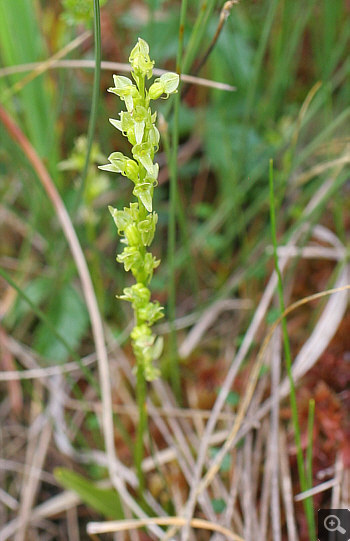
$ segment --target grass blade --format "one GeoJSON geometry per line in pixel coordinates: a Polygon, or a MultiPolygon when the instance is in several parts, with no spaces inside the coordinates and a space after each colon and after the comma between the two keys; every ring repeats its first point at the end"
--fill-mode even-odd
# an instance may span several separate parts
{"type": "Polygon", "coordinates": [[[78,189],[72,214],[75,214],[81,200],[84,190],[88,171],[93,140],[95,131],[98,107],[100,88],[101,64],[101,34],[100,11],[99,0],[93,0],[94,4],[94,47],[95,65],[93,87],[91,110],[89,119],[87,139],[87,147],[84,167],[80,181],[79,189],[78,189]]]}
{"type": "MultiPolygon", "coordinates": [[[[301,442],[301,433],[298,416],[296,393],[295,388],[292,371],[292,365],[290,345],[287,327],[286,319],[284,316],[281,321],[282,327],[283,339],[287,372],[290,385],[290,399],[295,442],[297,450],[297,460],[300,483],[302,491],[307,490],[307,481],[304,464],[301,442]]],[[[277,251],[276,221],[275,212],[274,182],[273,179],[273,161],[270,159],[269,176],[270,198],[270,209],[271,233],[273,244],[273,248],[275,269],[278,279],[278,293],[280,305],[280,311],[282,315],[285,311],[285,307],[283,295],[283,286],[282,277],[279,266],[277,251]]],[[[303,502],[308,525],[310,539],[316,539],[315,523],[312,505],[312,501],[308,498],[303,502]]]]}

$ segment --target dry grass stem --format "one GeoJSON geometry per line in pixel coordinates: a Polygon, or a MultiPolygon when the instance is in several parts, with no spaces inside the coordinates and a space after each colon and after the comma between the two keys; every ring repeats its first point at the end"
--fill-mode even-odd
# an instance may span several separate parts
{"type": "MultiPolygon", "coordinates": [[[[183,526],[186,522],[185,518],[179,517],[158,517],[152,518],[148,517],[147,519],[139,520],[102,522],[103,523],[92,522],[87,525],[87,534],[95,534],[113,532],[129,530],[135,528],[141,528],[155,524],[165,526],[175,525],[179,527],[183,526]]],[[[244,541],[244,539],[226,528],[214,523],[200,519],[191,519],[191,527],[221,533],[228,539],[232,539],[234,541],[244,541]]]]}
{"type": "MultiPolygon", "coordinates": [[[[236,90],[236,87],[228,84],[209,80],[191,75],[181,74],[181,80],[184,82],[215,89],[232,92],[236,90]]],[[[43,72],[47,69],[65,68],[70,69],[95,69],[95,62],[92,60],[56,60],[51,64],[44,67],[43,72]]],[[[14,74],[28,71],[37,70],[43,64],[34,62],[0,69],[0,77],[3,77],[14,74]]],[[[102,61],[101,64],[101,69],[109,71],[128,73],[130,72],[130,65],[116,62],[102,61]]],[[[156,68],[153,71],[154,75],[159,76],[168,72],[164,70],[156,68]]]]}
{"type": "Polygon", "coordinates": [[[289,459],[287,450],[286,437],[285,431],[281,430],[279,436],[279,447],[280,469],[281,473],[280,478],[280,485],[281,493],[284,505],[288,537],[288,541],[298,541],[298,537],[295,516],[293,502],[293,495],[291,475],[289,464],[289,459]]]}
{"type": "Polygon", "coordinates": [[[59,51],[46,60],[42,62],[36,63],[35,67],[31,69],[29,74],[19,81],[5,93],[5,99],[10,96],[20,91],[29,83],[37,77],[48,70],[54,67],[59,60],[75,49],[90,37],[91,37],[91,31],[87,31],[82,34],[69,43],[63,48],[59,51]]]}
{"type": "Polygon", "coordinates": [[[335,487],[339,485],[339,481],[336,479],[332,479],[328,481],[327,481],[308,490],[298,494],[294,497],[294,501],[299,502],[297,501],[302,501],[311,496],[318,494],[335,487]]]}
{"type": "Polygon", "coordinates": [[[280,472],[279,471],[279,415],[280,417],[278,389],[280,383],[282,358],[281,353],[282,346],[281,341],[281,332],[278,328],[271,342],[271,394],[272,398],[271,417],[269,443],[269,453],[271,457],[271,515],[272,537],[274,541],[281,541],[281,524],[280,519],[281,515],[280,508],[279,483],[280,472]]]}
{"type": "Polygon", "coordinates": [[[187,358],[197,346],[209,328],[218,318],[224,311],[239,310],[246,310],[251,309],[252,305],[251,301],[247,299],[240,300],[236,299],[226,299],[224,300],[220,300],[214,303],[211,307],[207,309],[199,320],[190,331],[180,346],[179,351],[180,357],[187,358]]]}
{"type": "Polygon", "coordinates": [[[26,461],[26,470],[23,479],[21,491],[21,497],[18,515],[19,520],[18,527],[15,537],[15,541],[25,541],[28,527],[31,518],[32,508],[40,482],[40,476],[36,473],[41,470],[44,464],[52,434],[52,428],[48,419],[37,417],[33,423],[27,450],[26,461]],[[38,421],[44,425],[37,430],[38,421]]]}

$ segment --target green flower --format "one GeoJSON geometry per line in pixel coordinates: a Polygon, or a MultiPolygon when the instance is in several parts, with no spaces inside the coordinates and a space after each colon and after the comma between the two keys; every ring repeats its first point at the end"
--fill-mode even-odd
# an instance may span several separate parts
{"type": "Polygon", "coordinates": [[[136,183],[138,180],[139,170],[139,166],[135,161],[128,158],[119,152],[114,152],[108,157],[110,164],[99,166],[100,169],[112,172],[120,173],[124,176],[126,176],[136,183]]]}
{"type": "Polygon", "coordinates": [[[141,254],[137,246],[128,246],[124,248],[122,253],[117,255],[117,261],[124,264],[125,271],[133,270],[133,274],[138,272],[142,267],[143,262],[141,254]]]}
{"type": "Polygon", "coordinates": [[[146,305],[141,307],[140,306],[139,313],[140,318],[148,323],[148,325],[153,325],[157,320],[161,319],[164,315],[162,311],[163,311],[163,307],[161,306],[160,305],[158,301],[154,302],[150,302],[146,305]]]}
{"type": "Polygon", "coordinates": [[[134,246],[138,247],[142,241],[141,236],[136,223],[133,222],[133,223],[126,226],[124,230],[124,233],[126,241],[129,246],[134,246]]]}
{"type": "Polygon", "coordinates": [[[131,337],[133,341],[133,347],[136,358],[142,363],[144,370],[145,377],[149,382],[159,376],[159,371],[154,367],[153,362],[158,359],[161,354],[163,347],[163,339],[159,337],[157,339],[151,332],[149,328],[146,324],[141,324],[143,325],[135,326],[131,334],[131,337]]]}
{"type": "Polygon", "coordinates": [[[152,212],[152,206],[153,186],[154,186],[152,181],[152,183],[148,182],[143,182],[145,183],[137,184],[133,190],[133,194],[140,199],[143,205],[144,205],[148,212],[152,212]]]}
{"type": "Polygon", "coordinates": [[[120,120],[113,119],[109,119],[109,120],[111,124],[122,132],[124,136],[128,136],[128,134],[132,132],[134,127],[133,119],[131,113],[130,113],[126,111],[122,111],[119,115],[120,116],[120,120]]]}
{"type": "Polygon", "coordinates": [[[132,303],[135,309],[140,309],[148,305],[151,295],[149,289],[141,283],[137,283],[132,286],[127,288],[124,288],[123,293],[119,298],[128,301],[132,303]]]}
{"type": "Polygon", "coordinates": [[[138,198],[138,202],[134,202],[120,210],[109,207],[122,242],[125,246],[123,252],[117,256],[117,261],[123,264],[126,271],[131,271],[137,283],[124,289],[119,298],[131,302],[135,315],[136,324],[131,333],[132,344],[138,367],[142,369],[144,376],[147,380],[155,379],[160,374],[153,364],[161,354],[164,341],[151,333],[151,326],[163,316],[162,309],[158,301],[151,302],[151,295],[148,286],[154,271],[160,263],[146,248],[151,245],[155,233],[158,216],[153,210],[153,193],[158,181],[159,166],[154,161],[154,154],[158,149],[160,136],[156,124],[157,114],[152,112],[149,106],[150,100],[154,100],[162,96],[167,97],[178,90],[179,76],[174,73],[165,73],[152,84],[147,91],[145,78],[151,78],[154,62],[150,59],[148,44],[140,38],[131,52],[129,60],[132,68],[132,76],[136,84],[128,77],[113,75],[114,87],[107,89],[118,96],[125,102],[127,110],[119,113],[119,120],[111,118],[109,122],[126,137],[131,145],[132,159],[119,152],[114,152],[108,157],[110,164],[99,166],[103,170],[118,173],[129,178],[134,184],[133,195],[138,198]]]}
{"type": "Polygon", "coordinates": [[[150,60],[149,53],[149,47],[147,43],[142,39],[138,37],[138,42],[132,50],[129,57],[129,60],[136,75],[143,77],[147,76],[148,80],[152,76],[152,72],[154,64],[154,62],[150,60]]]}
{"type": "Polygon", "coordinates": [[[145,143],[135,145],[132,149],[132,153],[135,159],[144,166],[148,173],[152,174],[154,170],[153,158],[154,150],[153,145],[149,142],[143,142],[145,143]]]}
{"type": "Polygon", "coordinates": [[[156,151],[158,150],[159,141],[160,139],[160,135],[158,130],[156,126],[152,125],[149,130],[148,135],[148,140],[151,145],[154,146],[156,151]]]}
{"type": "Polygon", "coordinates": [[[138,223],[138,228],[140,232],[143,245],[148,246],[150,245],[154,237],[156,225],[158,221],[158,215],[154,212],[148,215],[145,220],[138,223]]]}
{"type": "Polygon", "coordinates": [[[134,98],[135,99],[139,98],[139,93],[136,86],[132,82],[128,77],[122,76],[113,75],[114,85],[116,86],[108,88],[108,91],[117,95],[125,102],[128,111],[132,111],[134,102],[134,98]]]}
{"type": "Polygon", "coordinates": [[[108,207],[111,214],[118,229],[118,233],[120,234],[124,231],[126,227],[134,222],[138,222],[139,218],[139,214],[138,203],[131,203],[129,208],[125,207],[124,206],[124,210],[119,210],[114,208],[110,206],[108,207]]]}
{"type": "Polygon", "coordinates": [[[137,145],[142,143],[145,127],[146,126],[148,128],[152,126],[151,120],[151,116],[150,112],[144,107],[139,105],[134,108],[132,117],[134,130],[135,138],[137,145]]]}
{"type": "Polygon", "coordinates": [[[159,266],[161,260],[157,260],[151,253],[147,252],[146,252],[143,264],[144,264],[143,270],[145,274],[146,278],[146,283],[148,284],[151,279],[153,275],[153,271],[159,266]]]}
{"type": "Polygon", "coordinates": [[[157,99],[162,96],[163,92],[167,97],[171,94],[176,93],[179,83],[179,75],[175,73],[164,73],[161,77],[156,79],[149,89],[149,97],[153,100],[157,99]]]}

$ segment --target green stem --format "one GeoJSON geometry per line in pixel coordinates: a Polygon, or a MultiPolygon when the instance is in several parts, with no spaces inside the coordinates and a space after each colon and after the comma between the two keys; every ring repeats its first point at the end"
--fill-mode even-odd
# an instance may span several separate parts
{"type": "Polygon", "coordinates": [[[256,94],[257,87],[266,51],[269,36],[271,31],[272,25],[279,2],[278,0],[271,0],[268,11],[264,20],[264,25],[262,31],[257,51],[255,55],[254,62],[253,76],[248,88],[244,111],[244,118],[243,122],[246,128],[247,127],[251,114],[256,94]]]}
{"type": "MultiPolygon", "coordinates": [[[[215,6],[216,0],[210,0],[208,1],[204,0],[202,4],[191,34],[189,39],[187,49],[183,61],[183,67],[184,73],[188,73],[192,65],[198,50],[199,46],[207,27],[210,16],[215,6]]],[[[180,27],[181,29],[181,22],[180,27]]]]}
{"type": "MultiPolygon", "coordinates": [[[[181,201],[179,191],[176,189],[176,208],[181,238],[180,242],[183,247],[188,264],[185,267],[193,294],[196,302],[198,301],[199,295],[199,282],[195,266],[189,263],[194,259],[192,257],[191,244],[190,240],[192,239],[191,226],[186,216],[184,208],[181,201]]],[[[167,128],[161,134],[162,140],[168,163],[171,161],[171,152],[169,138],[167,128]]]]}
{"type": "MultiPolygon", "coordinates": [[[[310,398],[309,402],[308,425],[308,442],[306,454],[306,469],[307,485],[307,489],[311,489],[313,480],[312,475],[313,448],[313,432],[314,424],[315,404],[315,400],[310,398]]],[[[310,497],[310,498],[312,502],[312,497],[310,497]]]]}
{"type": "MultiPolygon", "coordinates": [[[[301,442],[301,434],[298,416],[296,393],[295,388],[292,371],[292,364],[289,338],[287,328],[286,320],[284,317],[281,322],[283,335],[285,358],[287,373],[290,385],[290,399],[292,415],[292,419],[294,430],[294,435],[297,453],[297,461],[300,484],[302,491],[306,491],[308,487],[304,464],[301,442]]],[[[281,272],[279,266],[277,251],[276,220],[275,213],[274,181],[273,180],[273,161],[271,158],[269,166],[270,207],[271,233],[273,244],[274,261],[278,282],[278,292],[281,314],[285,309],[283,294],[283,285],[281,272]]],[[[310,539],[316,539],[316,534],[313,510],[312,505],[312,500],[308,498],[303,501],[303,503],[308,525],[310,539]]]]}
{"type": "Polygon", "coordinates": [[[147,385],[144,374],[143,364],[139,361],[137,364],[137,399],[139,415],[138,421],[136,441],[135,452],[135,460],[137,476],[139,481],[139,493],[141,500],[143,498],[145,487],[145,480],[144,473],[142,469],[142,462],[144,455],[144,438],[147,428],[146,390],[147,385]]]}
{"type": "Polygon", "coordinates": [[[85,163],[81,178],[80,185],[77,192],[72,212],[73,217],[74,216],[81,200],[85,187],[88,171],[92,146],[96,123],[99,97],[100,87],[101,59],[101,38],[100,11],[99,0],[93,0],[94,10],[94,49],[95,65],[93,87],[91,110],[89,119],[87,139],[87,146],[85,163]]]}
{"type": "Polygon", "coordinates": [[[101,268],[99,256],[99,252],[95,248],[97,245],[97,238],[95,225],[92,220],[89,220],[86,225],[86,233],[89,244],[91,248],[91,252],[88,257],[88,261],[91,267],[91,273],[93,284],[98,302],[99,307],[102,313],[105,302],[105,288],[103,282],[103,278],[101,274],[101,268]]]}
{"type": "MultiPolygon", "coordinates": [[[[169,275],[168,300],[168,310],[169,322],[171,327],[170,338],[170,367],[172,386],[175,394],[179,401],[181,401],[181,389],[179,367],[177,346],[176,333],[174,327],[176,300],[175,252],[176,246],[176,215],[177,187],[177,178],[178,172],[177,165],[177,161],[179,134],[179,121],[180,89],[175,96],[174,103],[174,113],[172,129],[172,151],[171,160],[169,165],[170,187],[170,201],[169,212],[168,235],[168,253],[169,275]]],[[[181,76],[183,45],[183,39],[184,29],[187,7],[187,0],[182,0],[180,14],[179,35],[178,48],[176,62],[176,71],[181,76]]]]}

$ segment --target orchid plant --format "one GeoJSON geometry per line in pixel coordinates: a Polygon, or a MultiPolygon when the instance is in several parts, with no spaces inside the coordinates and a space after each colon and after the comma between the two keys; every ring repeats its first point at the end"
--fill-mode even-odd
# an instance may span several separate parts
{"type": "Polygon", "coordinates": [[[155,80],[147,89],[145,81],[151,78],[154,64],[149,55],[149,46],[143,39],[139,38],[129,57],[133,81],[125,76],[113,75],[114,87],[107,89],[125,102],[126,110],[120,113],[120,119],[110,119],[111,124],[123,133],[132,146],[131,152],[132,158],[124,155],[120,152],[114,152],[108,157],[110,164],[99,166],[102,170],[118,173],[130,179],[133,184],[133,194],[136,200],[122,210],[109,207],[111,213],[124,246],[122,253],[118,254],[117,261],[123,264],[126,272],[130,270],[136,281],[131,287],[125,288],[119,298],[131,302],[135,316],[135,325],[131,333],[132,344],[137,364],[137,369],[142,371],[144,378],[149,381],[158,377],[159,372],[154,363],[159,358],[163,346],[161,337],[156,337],[151,330],[152,325],[163,316],[163,308],[158,301],[152,302],[149,286],[154,270],[161,263],[147,249],[151,245],[155,232],[158,216],[153,207],[153,193],[157,183],[159,167],[153,160],[158,149],[160,136],[156,124],[157,113],[151,111],[150,102],[161,97],[166,97],[176,92],[179,82],[179,75],[174,73],[165,73],[155,80]]]}

